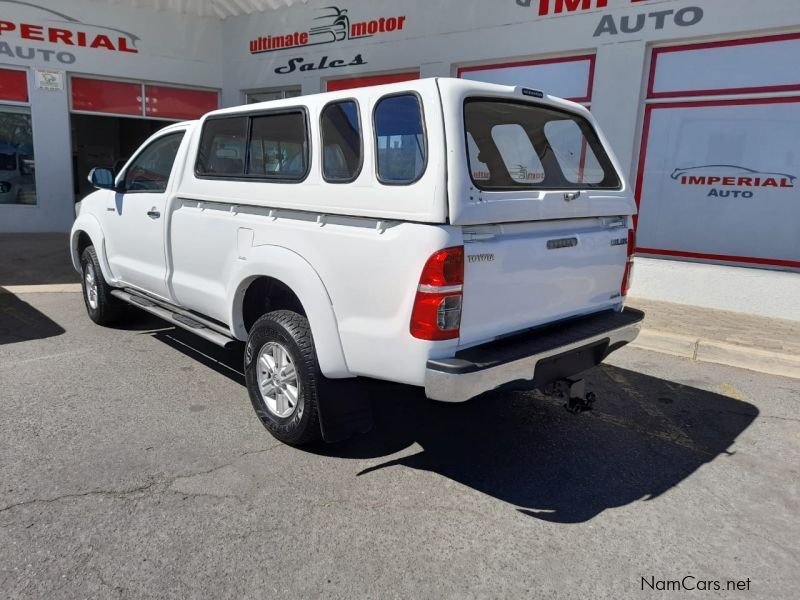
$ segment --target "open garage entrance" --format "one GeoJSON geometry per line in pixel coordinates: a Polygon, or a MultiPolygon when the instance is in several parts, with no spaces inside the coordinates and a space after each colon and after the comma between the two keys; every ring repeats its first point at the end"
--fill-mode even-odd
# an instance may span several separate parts
{"type": "Polygon", "coordinates": [[[71,114],[72,155],[74,190],[76,201],[81,199],[94,190],[87,178],[89,171],[95,167],[111,168],[116,174],[145,139],[171,122],[161,120],[80,114],[71,114]]]}
{"type": "Polygon", "coordinates": [[[137,149],[149,136],[170,123],[197,118],[219,106],[219,93],[215,90],[161,85],[137,81],[89,78],[75,76],[70,79],[70,124],[72,144],[72,163],[75,200],[80,200],[93,190],[86,177],[91,168],[99,167],[111,168],[116,174],[137,149]]]}

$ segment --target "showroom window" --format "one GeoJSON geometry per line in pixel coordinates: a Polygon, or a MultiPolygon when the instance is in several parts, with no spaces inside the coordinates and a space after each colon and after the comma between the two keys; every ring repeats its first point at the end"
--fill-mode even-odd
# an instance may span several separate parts
{"type": "Polygon", "coordinates": [[[27,71],[0,68],[0,204],[35,205],[37,201],[36,196],[35,168],[31,113],[29,106],[27,71]]]}
{"type": "Polygon", "coordinates": [[[73,113],[108,114],[123,116],[176,120],[195,119],[210,111],[218,108],[218,91],[191,88],[187,88],[130,81],[110,80],[79,77],[72,77],[70,81],[71,99],[71,109],[73,113]]]}
{"type": "Polygon", "coordinates": [[[640,207],[637,227],[638,252],[656,256],[686,257],[706,261],[800,269],[800,203],[796,202],[800,183],[800,93],[800,63],[795,59],[800,53],[800,34],[785,35],[654,48],[652,55],[636,183],[636,197],[640,207]]]}
{"type": "Polygon", "coordinates": [[[299,97],[302,94],[300,88],[284,88],[286,89],[250,91],[245,92],[246,103],[249,104],[261,102],[299,97]]]}

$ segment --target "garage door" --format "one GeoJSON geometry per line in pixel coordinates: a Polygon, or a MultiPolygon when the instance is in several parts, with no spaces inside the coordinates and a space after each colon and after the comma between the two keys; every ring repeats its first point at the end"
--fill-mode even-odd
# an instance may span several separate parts
{"type": "Polygon", "coordinates": [[[660,48],[653,51],[637,177],[636,197],[641,207],[638,222],[638,251],[643,254],[694,258],[707,261],[792,269],[800,269],[800,116],[800,34],[660,48]]]}
{"type": "Polygon", "coordinates": [[[388,74],[381,75],[331,80],[326,83],[326,91],[335,91],[386,84],[419,79],[419,71],[388,74]]]}
{"type": "Polygon", "coordinates": [[[210,90],[177,87],[126,81],[73,77],[70,82],[71,86],[71,108],[73,112],[105,114],[176,120],[195,119],[212,110],[218,108],[218,92],[210,90]]]}
{"type": "Polygon", "coordinates": [[[586,104],[591,102],[595,64],[595,55],[581,55],[528,61],[464,67],[458,69],[458,76],[461,78],[513,86],[522,86],[542,90],[547,94],[586,104]]]}

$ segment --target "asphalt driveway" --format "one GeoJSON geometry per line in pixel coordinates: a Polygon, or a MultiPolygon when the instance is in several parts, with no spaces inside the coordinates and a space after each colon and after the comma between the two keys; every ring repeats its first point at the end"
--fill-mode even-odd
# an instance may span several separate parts
{"type": "Polygon", "coordinates": [[[734,581],[750,590],[705,594],[715,597],[796,598],[800,584],[800,386],[798,381],[625,348],[586,378],[600,398],[595,411],[576,417],[539,393],[496,393],[456,407],[428,402],[416,391],[394,385],[372,384],[376,421],[374,432],[341,444],[297,450],[275,442],[255,418],[243,385],[240,349],[224,351],[140,313],[125,329],[102,329],[87,320],[79,293],[0,295],[0,590],[5,598],[265,598],[269,597],[384,598],[546,597],[585,598],[663,597],[642,581],[734,581]]]}

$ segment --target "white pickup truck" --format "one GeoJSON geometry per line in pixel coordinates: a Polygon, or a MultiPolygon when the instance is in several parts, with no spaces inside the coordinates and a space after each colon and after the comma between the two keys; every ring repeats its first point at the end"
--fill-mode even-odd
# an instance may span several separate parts
{"type": "Polygon", "coordinates": [[[98,325],[118,321],[131,303],[221,346],[245,341],[244,372],[251,401],[264,426],[278,439],[297,446],[322,436],[329,441],[369,428],[368,402],[357,393],[356,378],[374,378],[422,387],[430,399],[457,403],[491,390],[564,384],[637,336],[643,313],[623,307],[632,271],[634,199],[604,136],[585,107],[532,90],[441,78],[315,95],[213,111],[197,121],[168,125],[146,141],[115,178],[106,169],[94,169],[89,178],[98,190],[83,200],[71,234],[72,262],[82,274],[87,314],[98,325]]]}

